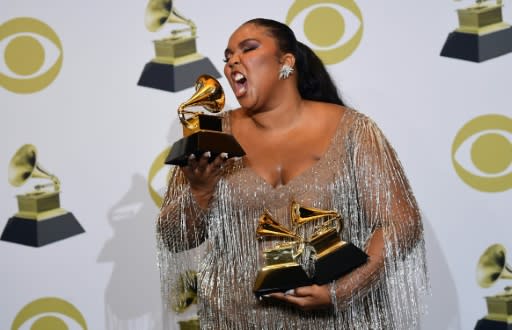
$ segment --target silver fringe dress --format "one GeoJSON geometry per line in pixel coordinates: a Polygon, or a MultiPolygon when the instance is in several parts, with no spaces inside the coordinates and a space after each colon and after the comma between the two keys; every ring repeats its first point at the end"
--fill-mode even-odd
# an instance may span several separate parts
{"type": "MultiPolygon", "coordinates": [[[[420,316],[425,309],[422,297],[429,292],[422,222],[419,209],[395,152],[374,122],[366,116],[350,108],[343,116],[327,151],[313,166],[283,186],[273,187],[259,176],[240,159],[224,169],[224,174],[207,209],[200,209],[192,196],[186,179],[178,167],[171,168],[169,185],[156,226],[159,268],[164,302],[170,307],[177,303],[181,275],[192,269],[197,269],[197,283],[198,313],[202,329],[410,329],[417,328],[420,316]],[[337,211],[343,218],[342,240],[350,242],[364,250],[376,229],[382,231],[386,248],[380,262],[362,266],[331,284],[332,309],[307,313],[281,303],[262,302],[255,298],[252,290],[256,275],[263,262],[262,251],[277,243],[258,240],[256,234],[257,221],[266,208],[283,225],[291,229],[290,206],[292,200],[309,207],[337,211]]],[[[225,130],[229,131],[229,114],[225,119],[225,130]]]]}

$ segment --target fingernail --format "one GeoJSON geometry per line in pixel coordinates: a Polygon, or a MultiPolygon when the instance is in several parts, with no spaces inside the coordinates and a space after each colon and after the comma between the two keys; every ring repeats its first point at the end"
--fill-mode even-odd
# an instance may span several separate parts
{"type": "Polygon", "coordinates": [[[221,158],[227,159],[228,157],[228,153],[224,152],[223,152],[220,154],[221,158]]]}
{"type": "Polygon", "coordinates": [[[262,296],[265,298],[270,298],[270,294],[266,294],[262,296]]]}
{"type": "Polygon", "coordinates": [[[295,290],[294,289],[290,289],[288,290],[283,294],[288,295],[293,295],[295,294],[295,290]]]}
{"type": "Polygon", "coordinates": [[[211,153],[212,152],[208,151],[204,153],[203,156],[203,157],[210,158],[211,157],[211,153]]]}
{"type": "Polygon", "coordinates": [[[191,161],[192,160],[196,158],[195,154],[190,154],[190,156],[188,157],[191,161]]]}

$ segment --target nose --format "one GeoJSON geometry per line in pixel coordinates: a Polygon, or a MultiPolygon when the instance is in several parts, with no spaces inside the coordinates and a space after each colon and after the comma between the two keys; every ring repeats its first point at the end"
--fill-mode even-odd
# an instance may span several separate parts
{"type": "Polygon", "coordinates": [[[238,55],[233,54],[230,58],[228,62],[228,66],[232,69],[234,66],[235,65],[240,64],[238,55]]]}

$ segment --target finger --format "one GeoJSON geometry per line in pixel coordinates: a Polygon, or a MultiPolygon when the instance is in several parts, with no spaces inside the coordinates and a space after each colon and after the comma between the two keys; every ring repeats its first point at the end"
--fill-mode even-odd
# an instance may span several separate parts
{"type": "Polygon", "coordinates": [[[311,296],[313,292],[313,286],[305,286],[303,287],[299,287],[295,288],[294,293],[294,295],[300,297],[311,296]]]}
{"type": "Polygon", "coordinates": [[[195,156],[196,155],[192,153],[192,155],[191,153],[187,159],[187,165],[189,168],[193,168],[197,167],[197,162],[198,164],[197,157],[195,156]]]}
{"type": "Polygon", "coordinates": [[[208,162],[211,157],[211,153],[210,151],[206,151],[208,152],[203,153],[201,157],[199,158],[197,168],[199,171],[204,172],[204,171],[208,165],[208,162]]]}
{"type": "Polygon", "coordinates": [[[211,164],[212,168],[218,170],[222,169],[225,163],[228,158],[228,154],[223,152],[224,153],[220,153],[219,156],[217,156],[211,164]]]}

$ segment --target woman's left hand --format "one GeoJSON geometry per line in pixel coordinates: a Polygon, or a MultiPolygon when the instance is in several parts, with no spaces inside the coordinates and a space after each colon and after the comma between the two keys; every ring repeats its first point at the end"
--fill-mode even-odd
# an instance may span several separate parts
{"type": "Polygon", "coordinates": [[[330,285],[328,284],[319,286],[314,284],[314,285],[296,288],[285,293],[280,292],[269,294],[269,297],[294,305],[304,311],[323,309],[329,308],[332,305],[330,293],[330,285]]]}

